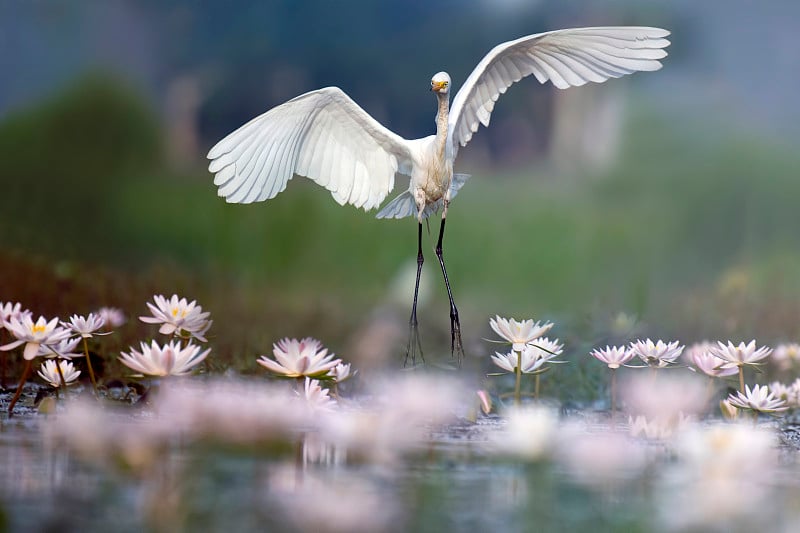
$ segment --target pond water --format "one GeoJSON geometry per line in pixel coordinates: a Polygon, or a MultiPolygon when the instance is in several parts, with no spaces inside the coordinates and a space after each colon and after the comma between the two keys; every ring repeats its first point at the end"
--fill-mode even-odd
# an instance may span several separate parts
{"type": "MultiPolygon", "coordinates": [[[[657,530],[792,531],[799,523],[795,504],[800,497],[796,456],[796,426],[783,423],[776,459],[755,485],[733,484],[761,507],[758,513],[733,514],[735,521],[720,515],[718,523],[671,521],[668,515],[687,513],[685,496],[694,494],[694,485],[668,469],[679,461],[666,442],[631,439],[622,425],[617,428],[625,441],[637,443],[630,462],[644,461],[634,474],[621,467],[609,474],[581,475],[593,470],[591,463],[557,460],[558,449],[533,460],[497,453],[496,436],[507,430],[507,420],[496,415],[478,417],[474,422],[463,416],[425,430],[425,436],[397,455],[376,460],[321,441],[315,432],[302,432],[280,444],[200,439],[173,435],[166,444],[136,447],[118,455],[96,451],[93,458],[75,449],[75,444],[53,437],[53,428],[64,422],[66,407],[60,404],[56,415],[43,415],[28,407],[29,396],[13,419],[3,418],[0,428],[0,495],[3,530],[16,531],[497,531],[652,531],[657,530]]],[[[101,424],[125,424],[121,441],[133,442],[142,434],[146,440],[155,416],[149,409],[131,408],[101,424]]],[[[582,436],[612,434],[602,420],[596,423],[593,413],[560,413],[559,425],[580,424],[582,436]]],[[[730,512],[719,500],[711,499],[701,505],[719,505],[718,513],[730,512]]],[[[726,499],[729,487],[710,482],[726,499]]],[[[774,428],[776,423],[762,419],[758,427],[774,428]]],[[[604,461],[601,453],[592,460],[604,461]]]]}

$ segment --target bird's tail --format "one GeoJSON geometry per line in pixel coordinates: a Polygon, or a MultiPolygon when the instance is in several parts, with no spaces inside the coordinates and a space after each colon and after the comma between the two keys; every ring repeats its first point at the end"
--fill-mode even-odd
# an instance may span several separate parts
{"type": "MultiPolygon", "coordinates": [[[[379,212],[375,217],[379,219],[390,218],[400,219],[410,216],[416,216],[417,212],[416,204],[412,193],[407,190],[396,197],[379,212]]],[[[470,174],[454,174],[450,187],[452,200],[470,177],[470,174]]],[[[440,200],[425,208],[422,218],[427,218],[434,213],[438,212],[442,205],[442,201],[440,200]]]]}

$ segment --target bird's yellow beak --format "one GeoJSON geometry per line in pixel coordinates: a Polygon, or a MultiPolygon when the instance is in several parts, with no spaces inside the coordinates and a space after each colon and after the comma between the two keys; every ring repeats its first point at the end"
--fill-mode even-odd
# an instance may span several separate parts
{"type": "Polygon", "coordinates": [[[447,83],[448,82],[444,81],[439,82],[433,81],[431,83],[431,91],[439,92],[442,89],[447,87],[447,83]]]}

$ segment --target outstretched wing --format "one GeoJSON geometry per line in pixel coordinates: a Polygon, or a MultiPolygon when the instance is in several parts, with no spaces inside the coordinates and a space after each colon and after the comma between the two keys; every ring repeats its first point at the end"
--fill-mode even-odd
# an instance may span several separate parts
{"type": "Polygon", "coordinates": [[[488,126],[495,102],[512,84],[533,73],[541,84],[551,80],[558,89],[582,85],[589,81],[601,82],[638,71],[653,71],[661,68],[660,60],[668,54],[663,49],[670,44],[666,37],[670,32],[663,29],[647,27],[595,27],[558,30],[524,37],[498,45],[485,56],[469,76],[454,98],[449,117],[449,134],[454,158],[460,146],[465,146],[481,124],[488,126]]]}
{"type": "Polygon", "coordinates": [[[328,189],[339,204],[349,203],[367,209],[377,207],[392,189],[396,172],[410,174],[412,161],[406,140],[385,128],[338,88],[328,87],[301,95],[260,115],[221,140],[208,153],[210,171],[215,174],[214,182],[219,188],[217,193],[231,203],[248,203],[270,199],[285,189],[288,182],[294,175],[305,176],[328,189]]]}

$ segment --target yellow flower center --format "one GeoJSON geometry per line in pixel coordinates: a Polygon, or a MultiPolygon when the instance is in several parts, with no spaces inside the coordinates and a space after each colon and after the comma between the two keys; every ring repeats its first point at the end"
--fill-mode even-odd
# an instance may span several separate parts
{"type": "Polygon", "coordinates": [[[34,324],[31,329],[33,334],[40,333],[44,333],[46,329],[46,325],[40,325],[34,324]]]}

